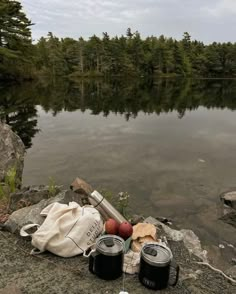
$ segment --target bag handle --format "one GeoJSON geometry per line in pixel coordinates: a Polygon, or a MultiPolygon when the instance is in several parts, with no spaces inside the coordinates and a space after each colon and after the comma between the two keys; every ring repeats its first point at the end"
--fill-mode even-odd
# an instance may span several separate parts
{"type": "Polygon", "coordinates": [[[179,272],[180,268],[179,265],[175,262],[176,261],[172,259],[170,266],[170,268],[175,270],[175,277],[174,281],[170,282],[169,281],[169,285],[174,287],[174,285],[175,287],[177,283],[179,278],[179,272]]]}
{"type": "Polygon", "coordinates": [[[42,251],[36,248],[33,248],[30,253],[32,255],[37,255],[42,253],[45,251],[42,251]]]}
{"type": "Polygon", "coordinates": [[[91,254],[97,251],[95,250],[97,249],[91,249],[91,247],[95,245],[95,243],[93,244],[91,244],[87,250],[84,250],[83,255],[83,257],[87,257],[86,258],[90,257],[91,254]],[[90,249],[90,252],[89,250],[90,249]]]}
{"type": "Polygon", "coordinates": [[[25,231],[31,228],[36,227],[37,227],[37,229],[41,226],[38,224],[29,224],[24,226],[23,226],[20,231],[20,236],[25,237],[31,236],[34,234],[30,234],[25,231]]]}

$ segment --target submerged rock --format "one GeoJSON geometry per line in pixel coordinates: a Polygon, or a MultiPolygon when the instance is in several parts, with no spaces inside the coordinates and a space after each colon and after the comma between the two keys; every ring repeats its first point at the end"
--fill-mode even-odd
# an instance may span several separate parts
{"type": "Polygon", "coordinates": [[[24,163],[24,156],[25,148],[23,143],[19,136],[14,133],[9,126],[0,122],[0,155],[1,153],[0,160],[0,182],[4,181],[6,174],[11,168],[15,168],[16,170],[16,181],[18,187],[20,187],[22,178],[22,175],[24,163]]]}

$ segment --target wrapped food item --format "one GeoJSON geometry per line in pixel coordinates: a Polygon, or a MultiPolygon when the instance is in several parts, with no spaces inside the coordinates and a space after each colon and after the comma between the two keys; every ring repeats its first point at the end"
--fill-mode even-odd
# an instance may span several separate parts
{"type": "Polygon", "coordinates": [[[135,240],[139,238],[147,236],[151,236],[155,241],[156,239],[156,228],[153,224],[145,223],[138,223],[137,225],[133,226],[133,229],[132,240],[135,240]]]}
{"type": "Polygon", "coordinates": [[[153,224],[141,223],[136,224],[138,225],[133,226],[133,230],[132,239],[131,249],[135,252],[140,252],[143,245],[143,244],[153,242],[157,242],[157,239],[156,228],[153,224]]]}

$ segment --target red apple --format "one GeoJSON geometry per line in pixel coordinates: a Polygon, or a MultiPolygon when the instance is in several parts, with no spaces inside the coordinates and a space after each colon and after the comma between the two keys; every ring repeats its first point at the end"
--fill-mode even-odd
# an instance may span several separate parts
{"type": "Polygon", "coordinates": [[[123,238],[125,240],[129,238],[132,234],[133,233],[133,229],[132,225],[128,222],[122,222],[119,227],[119,236],[123,238]]]}
{"type": "Polygon", "coordinates": [[[119,226],[119,224],[116,220],[112,219],[108,219],[105,223],[105,230],[107,234],[111,234],[116,235],[118,232],[119,226]]]}

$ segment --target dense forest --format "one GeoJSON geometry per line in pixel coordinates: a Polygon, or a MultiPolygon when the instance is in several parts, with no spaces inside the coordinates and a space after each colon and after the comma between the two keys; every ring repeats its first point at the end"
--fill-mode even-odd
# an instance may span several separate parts
{"type": "Polygon", "coordinates": [[[70,38],[57,38],[50,31],[46,37],[41,37],[36,44],[32,44],[31,31],[32,24],[23,11],[20,2],[11,0],[0,0],[0,79],[31,79],[40,76],[50,76],[54,77],[59,76],[82,77],[86,76],[93,77],[146,76],[166,77],[179,76],[186,77],[190,76],[195,77],[236,77],[236,43],[214,43],[206,45],[199,41],[192,40],[188,32],[184,32],[182,40],[178,41],[172,38],[167,38],[162,35],[158,37],[152,36],[142,39],[138,31],[132,32],[129,27],[124,35],[111,37],[105,31],[101,38],[94,35],[87,40],[81,37],[77,40],[70,38]]]}

